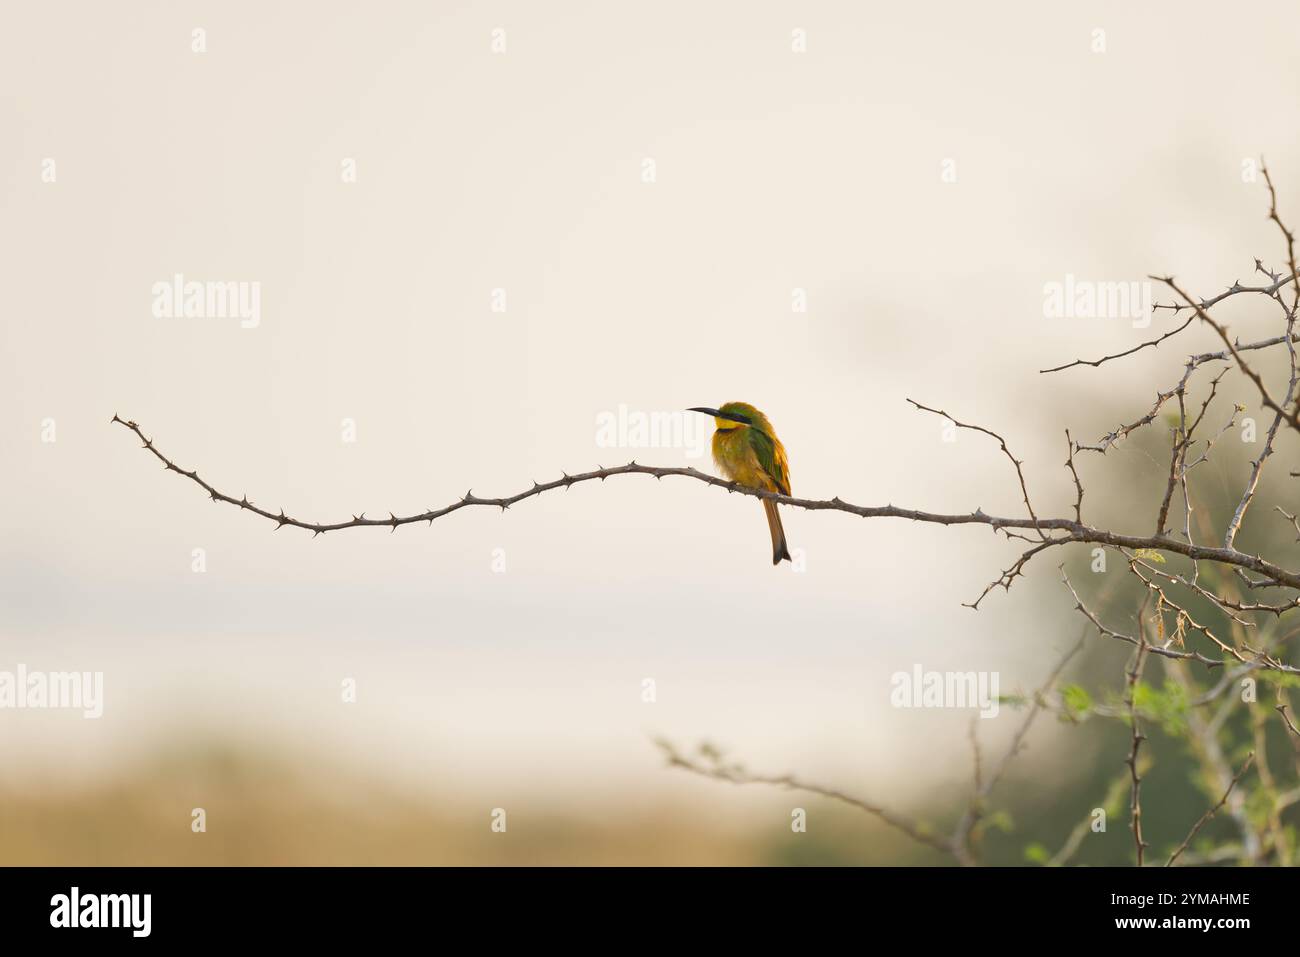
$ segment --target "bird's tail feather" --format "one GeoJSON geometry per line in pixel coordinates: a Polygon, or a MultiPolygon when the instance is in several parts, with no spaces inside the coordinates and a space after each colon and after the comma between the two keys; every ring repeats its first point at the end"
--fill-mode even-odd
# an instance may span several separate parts
{"type": "Polygon", "coordinates": [[[763,503],[769,526],[773,550],[773,565],[779,564],[781,560],[793,561],[788,550],[784,531],[776,503],[769,499],[764,499],[763,503]]]}

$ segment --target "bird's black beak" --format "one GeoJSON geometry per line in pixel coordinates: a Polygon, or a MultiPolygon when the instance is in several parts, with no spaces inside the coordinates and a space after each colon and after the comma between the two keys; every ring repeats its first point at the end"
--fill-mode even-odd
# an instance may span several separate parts
{"type": "Polygon", "coordinates": [[[735,422],[746,425],[752,425],[752,420],[745,416],[730,413],[726,413],[716,409],[704,407],[693,407],[686,411],[694,411],[706,414],[726,420],[735,422]]]}

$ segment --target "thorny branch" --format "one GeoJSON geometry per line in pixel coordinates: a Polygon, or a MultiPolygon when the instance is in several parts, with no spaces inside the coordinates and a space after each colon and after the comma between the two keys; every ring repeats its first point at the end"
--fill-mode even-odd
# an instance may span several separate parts
{"type": "Polygon", "coordinates": [[[182,469],[159,451],[137,423],[114,416],[112,420],[133,431],[163,466],[200,486],[212,501],[230,504],[275,523],[277,528],[292,526],[318,534],[363,527],[395,528],[409,524],[433,521],[469,506],[484,506],[505,510],[524,500],[552,490],[620,475],[641,474],[661,478],[673,476],[687,477],[738,494],[771,499],[779,503],[812,511],[824,510],[845,512],[867,518],[889,517],[944,525],[983,524],[997,531],[1032,529],[1065,533],[1034,546],[1033,552],[1073,542],[1101,544],[1121,548],[1169,551],[1194,559],[1218,562],[1255,572],[1276,585],[1300,588],[1300,571],[1285,569],[1260,557],[1231,548],[1197,546],[1166,536],[1129,535],[1098,528],[1067,518],[1044,519],[989,516],[979,509],[967,514],[943,514],[892,506],[858,506],[840,499],[818,500],[793,497],[741,486],[687,467],[654,467],[635,463],[570,475],[545,483],[534,482],[530,488],[507,497],[482,497],[470,492],[446,506],[405,516],[390,513],[388,518],[366,518],[364,512],[346,521],[323,523],[304,521],[290,516],[281,509],[273,511],[258,506],[245,495],[238,498],[218,490],[195,471],[182,469]]]}

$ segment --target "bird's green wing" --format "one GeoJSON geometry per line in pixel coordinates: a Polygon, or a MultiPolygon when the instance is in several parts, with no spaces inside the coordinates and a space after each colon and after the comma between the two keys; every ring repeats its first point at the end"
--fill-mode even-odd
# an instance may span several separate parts
{"type": "Polygon", "coordinates": [[[785,495],[790,495],[789,469],[784,448],[779,441],[756,428],[746,429],[752,447],[763,470],[773,481],[780,492],[785,495]]]}

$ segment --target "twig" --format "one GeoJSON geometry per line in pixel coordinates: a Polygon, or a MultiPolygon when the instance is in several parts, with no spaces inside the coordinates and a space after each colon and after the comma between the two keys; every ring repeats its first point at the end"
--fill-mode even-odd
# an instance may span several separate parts
{"type": "Polygon", "coordinates": [[[655,742],[664,753],[670,765],[706,777],[735,784],[763,784],[815,794],[849,805],[873,816],[916,841],[950,855],[953,849],[950,841],[929,832],[916,822],[883,808],[835,789],[804,781],[790,774],[782,775],[751,774],[741,767],[722,765],[720,755],[712,754],[713,764],[707,765],[686,757],[670,741],[659,739],[655,742]]]}
{"type": "Polygon", "coordinates": [[[1201,829],[1226,803],[1234,788],[1250,766],[1254,758],[1254,752],[1251,752],[1241,767],[1231,781],[1219,802],[1207,811],[1195,824],[1188,835],[1174,852],[1166,863],[1165,867],[1171,867],[1188,847],[1190,843],[1201,829]]]}
{"type": "MultiPolygon", "coordinates": [[[[1017,459],[1010,450],[1004,438],[999,434],[981,426],[960,422],[945,411],[928,407],[908,398],[907,401],[919,410],[929,412],[947,419],[956,427],[983,433],[997,440],[1002,451],[1011,462],[1016,472],[1025,505],[1030,517],[1034,522],[1034,529],[1038,529],[1037,517],[1031,504],[1022,468],[1023,462],[1017,459]]],[[[1046,538],[1040,530],[1040,537],[1046,538]]]]}
{"type": "Polygon", "coordinates": [[[1130,804],[1131,827],[1136,849],[1136,867],[1143,867],[1145,849],[1149,846],[1142,837],[1141,776],[1138,767],[1138,755],[1141,742],[1146,738],[1141,734],[1136,705],[1136,692],[1146,658],[1148,648],[1143,630],[1139,629],[1139,644],[1134,654],[1132,666],[1127,670],[1125,704],[1127,708],[1131,725],[1131,747],[1126,763],[1129,769],[1131,782],[1130,804]]]}

